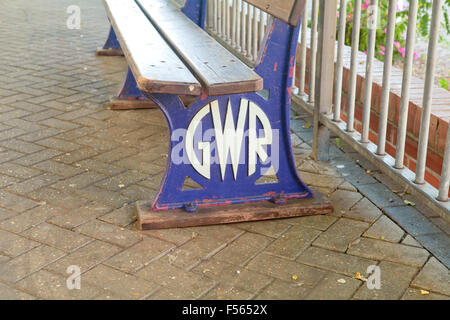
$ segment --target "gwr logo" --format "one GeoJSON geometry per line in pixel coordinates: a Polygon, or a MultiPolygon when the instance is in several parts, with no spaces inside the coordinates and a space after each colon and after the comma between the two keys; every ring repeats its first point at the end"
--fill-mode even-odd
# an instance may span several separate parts
{"type": "Polygon", "coordinates": [[[212,117],[216,147],[221,173],[222,180],[224,181],[228,156],[230,156],[234,177],[236,180],[244,137],[244,130],[248,113],[248,139],[249,143],[248,152],[248,177],[256,172],[256,165],[258,156],[263,163],[269,158],[264,146],[272,144],[273,135],[269,119],[259,106],[253,102],[245,99],[241,98],[236,127],[234,120],[230,100],[228,102],[224,126],[222,126],[222,121],[219,109],[219,104],[217,100],[211,102],[198,111],[191,121],[186,132],[185,143],[185,148],[187,156],[192,166],[199,174],[208,179],[211,179],[211,142],[203,141],[198,142],[197,148],[201,151],[202,157],[202,161],[199,160],[194,149],[194,136],[197,129],[205,117],[211,113],[212,117]],[[257,118],[262,125],[263,137],[257,138],[257,118]]]}

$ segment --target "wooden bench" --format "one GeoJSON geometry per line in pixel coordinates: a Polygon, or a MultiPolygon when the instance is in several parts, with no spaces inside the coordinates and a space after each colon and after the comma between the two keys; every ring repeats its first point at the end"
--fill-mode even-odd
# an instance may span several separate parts
{"type": "Polygon", "coordinates": [[[129,71],[122,92],[133,93],[140,99],[150,98],[162,111],[167,119],[171,137],[166,171],[159,190],[152,202],[138,202],[138,210],[141,228],[161,228],[235,222],[327,213],[332,211],[331,205],[322,197],[315,197],[298,176],[291,148],[289,119],[292,82],[300,19],[304,9],[304,0],[247,0],[249,4],[256,6],[271,15],[255,68],[251,68],[202,29],[206,2],[202,0],[187,0],[181,10],[166,0],[103,0],[115,36],[129,65],[129,71]],[[190,97],[189,103],[181,101],[180,96],[190,97]]]}

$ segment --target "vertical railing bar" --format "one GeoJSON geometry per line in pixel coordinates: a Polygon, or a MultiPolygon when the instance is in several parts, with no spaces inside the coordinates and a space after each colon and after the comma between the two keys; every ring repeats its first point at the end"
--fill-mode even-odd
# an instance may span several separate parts
{"type": "Polygon", "coordinates": [[[206,25],[208,30],[213,30],[213,23],[214,25],[213,18],[214,4],[214,0],[208,0],[207,3],[207,10],[206,25]]]}
{"type": "Polygon", "coordinates": [[[420,127],[417,162],[416,177],[414,183],[421,184],[425,183],[424,176],[425,178],[426,161],[428,141],[429,136],[430,118],[432,103],[432,97],[436,59],[436,50],[439,33],[440,16],[441,14],[442,0],[434,0],[433,2],[431,24],[430,35],[428,47],[424,94],[423,95],[422,114],[420,127]]]}
{"type": "Polygon", "coordinates": [[[236,22],[237,12],[237,0],[233,0],[232,7],[232,29],[231,40],[231,44],[233,48],[236,48],[236,26],[237,20],[236,22]]]}
{"type": "Polygon", "coordinates": [[[442,171],[440,183],[439,194],[437,200],[442,201],[448,201],[448,197],[450,182],[450,129],[448,129],[447,133],[445,149],[445,153],[444,155],[442,171]]]}
{"type": "Polygon", "coordinates": [[[242,28],[241,47],[241,51],[245,56],[246,54],[246,18],[245,20],[246,14],[246,6],[248,6],[248,4],[243,0],[241,0],[241,20],[242,28]]]}
{"type": "Polygon", "coordinates": [[[214,28],[214,33],[218,34],[218,0],[214,0],[214,13],[213,11],[214,16],[213,20],[214,28]]]}
{"type": "Polygon", "coordinates": [[[313,113],[313,137],[312,156],[315,161],[329,161],[329,147],[330,133],[327,127],[320,122],[320,115],[327,114],[331,114],[332,110],[334,72],[335,45],[337,9],[337,0],[320,0],[319,21],[318,43],[317,60],[317,69],[316,86],[317,88],[313,113]]]}
{"type": "Polygon", "coordinates": [[[347,125],[346,129],[349,133],[354,131],[354,124],[355,104],[356,96],[357,74],[357,67],[358,69],[357,61],[359,45],[360,26],[361,8],[361,0],[355,0],[354,10],[353,15],[353,24],[351,48],[351,57],[350,76],[349,85],[348,106],[347,125]]]}
{"type": "Polygon", "coordinates": [[[316,64],[317,42],[317,26],[319,7],[319,0],[312,0],[313,5],[312,8],[312,19],[311,30],[310,57],[310,61],[309,84],[309,101],[310,103],[314,102],[315,96],[315,82],[316,64]]]}
{"type": "Polygon", "coordinates": [[[373,68],[374,57],[375,53],[376,35],[376,24],[377,14],[378,0],[371,0],[370,3],[369,11],[370,16],[368,18],[369,29],[367,54],[366,61],[365,87],[364,94],[363,110],[362,123],[362,128],[361,143],[368,143],[369,141],[370,118],[371,106],[372,90],[373,68]]]}
{"type": "Polygon", "coordinates": [[[253,42],[252,47],[253,51],[252,56],[253,59],[251,60],[255,61],[257,59],[258,49],[258,22],[257,11],[261,11],[255,7],[254,6],[253,13],[253,21],[252,19],[253,25],[253,33],[252,38],[253,42]]]}
{"type": "Polygon", "coordinates": [[[247,56],[251,62],[252,58],[252,34],[253,36],[252,29],[252,23],[251,18],[252,14],[251,13],[253,12],[254,8],[252,5],[248,4],[247,17],[247,21],[246,19],[247,25],[247,56]]]}
{"type": "Polygon", "coordinates": [[[222,22],[222,36],[223,40],[227,41],[227,36],[228,32],[227,29],[227,4],[228,0],[222,0],[222,12],[223,10],[222,17],[223,15],[222,22]]]}
{"type": "Polygon", "coordinates": [[[385,156],[385,150],[387,130],[388,114],[390,91],[390,85],[392,64],[393,52],[393,47],[396,17],[397,0],[389,0],[387,33],[386,35],[385,54],[384,59],[382,88],[380,102],[380,111],[378,133],[378,139],[377,154],[381,156],[385,156]]]}
{"type": "Polygon", "coordinates": [[[240,40],[241,38],[241,25],[240,2],[242,0],[236,0],[236,48],[237,52],[240,52],[241,48],[240,40]]]}
{"type": "Polygon", "coordinates": [[[346,12],[347,0],[340,0],[339,20],[338,43],[337,55],[336,70],[335,87],[334,98],[335,96],[334,105],[334,113],[333,120],[337,122],[341,121],[340,117],[341,109],[342,90],[343,72],[343,59],[345,38],[346,20],[346,12]]]}
{"type": "Polygon", "coordinates": [[[299,95],[305,95],[305,84],[306,68],[307,38],[307,28],[308,18],[307,14],[308,10],[309,0],[305,0],[305,10],[304,14],[302,18],[300,42],[300,47],[299,58],[300,62],[299,77],[299,95]]]}
{"type": "Polygon", "coordinates": [[[264,26],[264,15],[265,13],[261,10],[259,10],[260,15],[259,16],[260,19],[259,24],[259,35],[258,50],[261,50],[262,42],[264,38],[265,31],[264,26]]]}
{"type": "Polygon", "coordinates": [[[404,160],[407,126],[409,103],[409,89],[411,80],[413,60],[413,53],[416,37],[416,26],[418,7],[418,0],[411,0],[409,6],[406,45],[406,49],[402,85],[401,99],[399,111],[398,130],[396,148],[396,158],[394,167],[401,170],[404,166],[404,160]]]}
{"type": "Polygon", "coordinates": [[[231,44],[231,14],[230,9],[229,0],[225,0],[226,6],[225,5],[226,11],[226,36],[225,40],[229,43],[231,44]]]}

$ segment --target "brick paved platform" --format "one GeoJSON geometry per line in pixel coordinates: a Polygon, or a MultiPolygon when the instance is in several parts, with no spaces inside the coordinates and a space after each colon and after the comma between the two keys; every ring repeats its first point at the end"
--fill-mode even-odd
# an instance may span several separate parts
{"type": "Polygon", "coordinates": [[[124,57],[95,57],[95,49],[103,44],[109,27],[101,1],[77,0],[81,10],[81,30],[68,30],[66,8],[74,2],[63,0],[8,0],[0,2],[0,45],[2,52],[0,63],[0,299],[450,299],[449,225],[377,171],[346,146],[332,147],[333,159],[328,163],[315,163],[309,157],[312,131],[305,116],[292,112],[292,122],[296,159],[303,180],[329,196],[336,210],[330,215],[204,227],[140,232],[136,225],[135,201],[150,199],[160,183],[167,155],[168,129],[159,110],[107,111],[106,103],[119,89],[126,70],[124,57]],[[381,290],[369,290],[364,280],[370,265],[378,265],[381,271],[381,290]],[[81,289],[68,290],[66,268],[76,264],[81,270],[81,289]],[[415,207],[405,206],[404,198],[416,202],[415,207]],[[362,277],[354,279],[358,271],[362,277]]]}

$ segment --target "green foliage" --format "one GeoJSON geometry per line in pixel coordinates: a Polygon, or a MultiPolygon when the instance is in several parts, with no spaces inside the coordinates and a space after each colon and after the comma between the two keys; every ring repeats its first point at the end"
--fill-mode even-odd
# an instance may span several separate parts
{"type": "MultiPolygon", "coordinates": [[[[402,7],[396,14],[396,24],[394,34],[394,51],[393,60],[401,60],[405,54],[406,34],[408,22],[408,7],[403,10],[402,7]]],[[[386,43],[386,30],[388,22],[388,14],[389,0],[379,0],[378,9],[378,19],[377,23],[375,53],[377,59],[383,60],[384,50],[386,43]]],[[[427,38],[430,31],[430,25],[432,4],[432,0],[419,0],[417,26],[417,35],[423,38],[427,38]]],[[[367,51],[368,45],[368,41],[369,29],[367,25],[369,0],[362,0],[361,24],[359,46],[360,51],[367,51]]],[[[351,47],[351,39],[353,28],[353,11],[355,0],[349,0],[347,4],[346,29],[345,38],[345,44],[351,47]]],[[[442,10],[444,18],[441,23],[442,27],[447,36],[450,35],[449,11],[450,5],[450,0],[445,0],[442,10]]],[[[446,40],[441,38],[441,42],[446,40]]]]}
{"type": "Polygon", "coordinates": [[[439,81],[440,86],[443,88],[448,90],[449,88],[449,84],[447,80],[445,78],[441,78],[439,81]]]}

